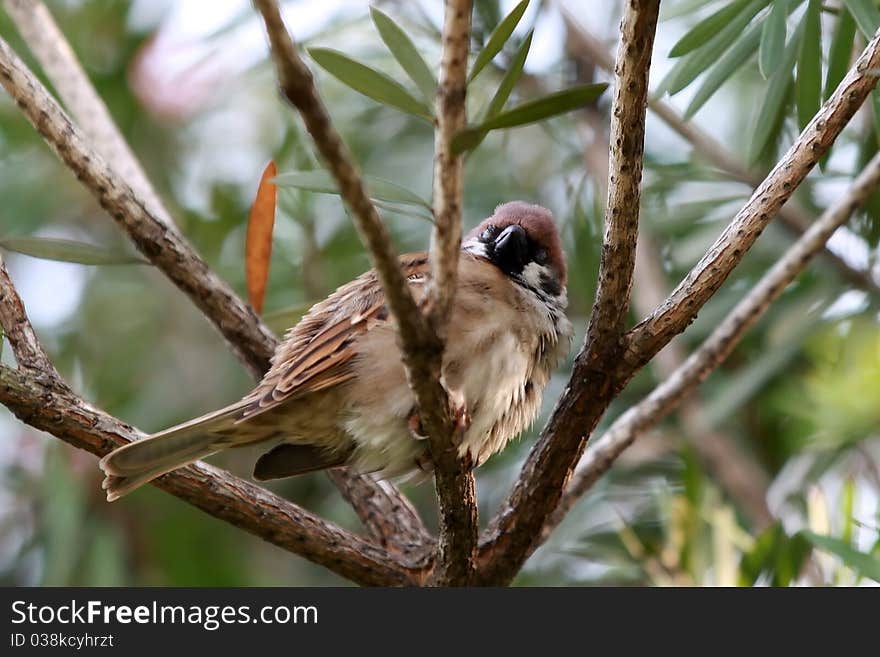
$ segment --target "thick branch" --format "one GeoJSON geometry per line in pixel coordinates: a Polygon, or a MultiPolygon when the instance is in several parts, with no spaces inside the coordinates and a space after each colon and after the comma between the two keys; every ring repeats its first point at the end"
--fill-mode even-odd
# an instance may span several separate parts
{"type": "Polygon", "coordinates": [[[675,335],[684,330],[707,300],[714,294],[788,198],[829,148],[838,134],[851,118],[878,81],[876,71],[880,63],[880,31],[878,31],[842,82],[781,160],[701,260],[658,309],[629,332],[626,357],[631,367],[637,368],[649,360],[675,335]]]}
{"type": "MultiPolygon", "coordinates": [[[[751,171],[718,141],[701,129],[692,121],[685,121],[672,105],[661,99],[649,97],[648,106],[656,116],[692,146],[695,153],[706,162],[716,167],[733,179],[749,185],[754,189],[762,183],[762,177],[751,171]]],[[[572,50],[589,64],[594,64],[609,72],[613,72],[613,63],[603,42],[581,26],[568,11],[562,8],[567,31],[567,38],[573,46],[572,50]]],[[[822,254],[838,271],[850,283],[880,297],[880,285],[870,272],[855,267],[826,247],[822,254]]],[[[794,198],[790,198],[780,210],[779,217],[784,227],[797,236],[803,234],[815,218],[794,198]]]]}
{"type": "Polygon", "coordinates": [[[106,106],[93,87],[71,48],[46,7],[40,0],[4,0],[4,7],[16,25],[23,39],[40,64],[70,112],[78,123],[94,148],[115,172],[132,187],[154,216],[167,225],[174,225],[173,221],[114,122],[106,106]]]}
{"type": "Polygon", "coordinates": [[[578,473],[571,483],[556,510],[548,521],[550,527],[555,526],[580,497],[608,470],[616,459],[636,438],[658,422],[676,407],[682,399],[724,361],[745,334],[824,246],[833,233],[846,222],[876,189],[880,181],[880,155],[876,155],[845,194],[810,227],[737,305],[696,351],[643,401],[629,409],[616,420],[601,438],[587,450],[578,473]]]}
{"type": "MultiPolygon", "coordinates": [[[[445,343],[446,326],[455,292],[462,230],[463,172],[463,157],[453,153],[451,144],[453,136],[466,125],[466,80],[472,9],[472,0],[446,0],[442,39],[441,71],[436,103],[434,186],[434,210],[435,220],[430,254],[432,277],[426,309],[431,327],[445,343]]],[[[459,456],[456,437],[460,435],[446,417],[437,417],[428,430],[439,508],[440,534],[435,583],[442,585],[461,585],[470,583],[473,577],[478,533],[478,519],[475,484],[469,465],[459,456]]],[[[461,417],[462,408],[452,414],[461,417]]]]}
{"type": "Polygon", "coordinates": [[[588,331],[589,358],[600,358],[602,353],[616,348],[623,331],[628,308],[637,242],[646,110],[650,66],[660,0],[648,0],[640,3],[631,3],[622,18],[615,70],[615,95],[612,108],[608,186],[608,195],[605,213],[603,246],[596,297],[592,310],[588,331]]]}
{"type": "MultiPolygon", "coordinates": [[[[0,81],[57,155],[76,175],[152,263],[171,279],[215,325],[241,360],[257,379],[267,370],[277,343],[276,338],[257,316],[170,225],[164,223],[148,210],[136,192],[90,148],[78,127],[74,125],[46,90],[4,41],[0,38],[0,81]]],[[[350,473],[335,475],[335,480],[346,479],[348,487],[373,490],[374,495],[349,496],[360,517],[392,517],[395,522],[367,525],[371,529],[398,527],[405,528],[398,548],[404,552],[417,535],[425,536],[425,531],[400,493],[392,487],[380,490],[374,482],[350,473]]],[[[398,543],[395,533],[376,537],[384,543],[398,543]]]]}
{"type": "Polygon", "coordinates": [[[555,507],[570,475],[583,452],[588,436],[619,389],[613,373],[619,364],[619,340],[626,312],[635,252],[647,88],[650,60],[660,0],[627,4],[622,22],[613,116],[609,195],[599,285],[586,341],[577,357],[569,383],[529,457],[514,488],[491,523],[480,549],[480,583],[505,584],[516,574],[530,553],[546,517],[555,507]]]}

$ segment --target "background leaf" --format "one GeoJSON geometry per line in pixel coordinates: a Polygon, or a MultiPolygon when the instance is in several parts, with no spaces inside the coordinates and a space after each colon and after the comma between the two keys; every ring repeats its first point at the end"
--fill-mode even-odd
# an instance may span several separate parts
{"type": "Polygon", "coordinates": [[[669,52],[669,56],[675,58],[686,54],[703,45],[725,27],[746,8],[751,0],[738,0],[723,7],[699,22],[676,43],[669,52]]]}
{"type": "MultiPolygon", "coordinates": [[[[287,172],[277,175],[274,180],[275,184],[281,187],[290,187],[319,193],[339,195],[338,187],[329,172],[321,170],[287,172]]],[[[403,204],[421,206],[431,211],[431,206],[429,202],[413,192],[393,182],[372,176],[362,175],[371,199],[403,204]]]]}
{"type": "Polygon", "coordinates": [[[821,25],[820,21],[821,7],[821,0],[809,0],[806,12],[803,18],[804,29],[797,69],[796,88],[796,97],[798,121],[801,129],[805,127],[817,112],[821,102],[821,71],[822,55],[820,50],[821,44],[821,25]]]}
{"type": "Polygon", "coordinates": [[[371,7],[370,11],[372,19],[382,39],[399,64],[419,89],[430,106],[433,106],[437,85],[437,81],[433,73],[405,31],[387,15],[375,7],[371,7]]]}
{"type": "Polygon", "coordinates": [[[485,67],[504,47],[528,7],[529,0],[522,0],[498,25],[490,36],[486,44],[478,54],[468,77],[468,82],[472,82],[485,67]]]}
{"type": "Polygon", "coordinates": [[[871,0],[842,0],[843,4],[849,11],[861,31],[866,38],[871,39],[880,24],[880,11],[871,0]]]}
{"type": "Polygon", "coordinates": [[[778,66],[784,50],[786,34],[786,2],[782,0],[775,0],[772,4],[770,13],[762,26],[759,54],[759,60],[760,72],[765,79],[769,78],[778,66]]]}
{"type": "Polygon", "coordinates": [[[756,162],[761,153],[769,142],[777,125],[777,119],[783,108],[791,83],[792,70],[800,50],[800,43],[802,38],[804,23],[802,22],[795,31],[785,49],[782,60],[767,85],[767,91],[757,117],[756,125],[750,145],[748,159],[750,163],[756,162]]]}
{"type": "Polygon", "coordinates": [[[313,60],[328,72],[354,90],[378,102],[395,108],[412,115],[431,120],[431,111],[425,104],[414,97],[399,83],[387,75],[353,59],[339,51],[327,48],[310,48],[308,51],[313,60]]]}
{"type": "Polygon", "coordinates": [[[149,264],[148,261],[138,256],[119,252],[100,246],[66,239],[39,237],[7,237],[0,239],[0,248],[30,256],[43,259],[87,265],[106,265],[149,264]]]}
{"type": "Polygon", "coordinates": [[[255,199],[250,209],[245,246],[245,261],[246,283],[250,303],[257,313],[261,313],[263,305],[271,260],[272,244],[276,210],[277,188],[274,181],[277,171],[275,161],[269,161],[262,174],[255,199]]]}
{"type": "Polygon", "coordinates": [[[849,544],[838,538],[820,535],[808,530],[800,533],[816,547],[837,556],[846,566],[854,570],[861,575],[880,582],[880,558],[873,555],[863,553],[856,550],[849,544]]]}
{"type": "Polygon", "coordinates": [[[835,31],[829,53],[824,94],[825,101],[829,98],[842,80],[849,67],[853,52],[856,25],[852,15],[843,6],[839,13],[835,31]]]}

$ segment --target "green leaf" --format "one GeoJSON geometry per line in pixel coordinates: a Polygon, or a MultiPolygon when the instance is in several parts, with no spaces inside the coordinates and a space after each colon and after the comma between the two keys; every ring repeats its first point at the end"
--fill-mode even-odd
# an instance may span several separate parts
{"type": "Polygon", "coordinates": [[[502,49],[510,37],[528,7],[529,0],[522,0],[498,25],[493,31],[486,44],[477,56],[468,78],[468,83],[474,80],[483,69],[502,49]]]}
{"type": "Polygon", "coordinates": [[[431,112],[425,104],[414,97],[399,83],[387,75],[355,60],[337,50],[326,48],[310,48],[308,52],[314,61],[332,75],[354,90],[376,101],[424,119],[431,120],[431,112]]]}
{"type": "Polygon", "coordinates": [[[453,138],[452,147],[454,152],[459,153],[474,148],[490,130],[515,127],[540,121],[585,106],[600,96],[609,85],[603,83],[599,84],[577,86],[526,102],[483,122],[477,126],[472,126],[461,131],[453,138]]]}
{"type": "Polygon", "coordinates": [[[715,12],[699,22],[676,43],[669,52],[669,57],[675,58],[686,54],[703,45],[725,27],[742,11],[746,8],[750,0],[738,0],[715,12]]]}
{"type": "Polygon", "coordinates": [[[766,79],[770,77],[778,65],[784,50],[786,34],[787,3],[783,0],[774,0],[769,16],[763,23],[761,35],[759,54],[759,66],[762,76],[766,79]]]}
{"type": "Polygon", "coordinates": [[[531,30],[523,41],[511,63],[488,107],[485,115],[484,120],[493,118],[501,112],[513,89],[521,76],[530,47],[533,35],[533,30],[531,30]]]}
{"type": "Polygon", "coordinates": [[[820,19],[821,11],[821,0],[810,0],[803,18],[804,30],[797,70],[796,85],[796,95],[797,113],[799,126],[802,130],[815,115],[819,109],[821,102],[821,31],[820,19]]]}
{"type": "Polygon", "coordinates": [[[43,259],[89,265],[150,264],[147,260],[135,255],[117,252],[101,246],[66,239],[35,237],[9,237],[0,239],[0,248],[30,256],[43,259]]]}
{"type": "MultiPolygon", "coordinates": [[[[335,181],[329,172],[322,170],[288,172],[277,175],[274,179],[275,184],[281,187],[290,187],[320,193],[339,195],[339,191],[335,181]]],[[[371,199],[409,205],[415,205],[431,209],[430,203],[413,192],[393,182],[372,176],[362,176],[371,199]]]]}
{"type": "Polygon", "coordinates": [[[806,529],[800,534],[816,547],[837,556],[845,565],[863,576],[880,582],[880,558],[857,551],[850,544],[834,537],[820,535],[806,529]]]}
{"type": "Polygon", "coordinates": [[[437,87],[437,81],[433,73],[405,31],[386,14],[372,6],[370,10],[373,21],[382,39],[399,64],[419,89],[427,101],[429,105],[433,105],[437,87]]]}
{"type": "Polygon", "coordinates": [[[721,55],[741,36],[746,27],[758,12],[768,4],[771,0],[753,0],[742,10],[720,31],[707,42],[680,60],[660,83],[659,90],[667,90],[671,94],[677,93],[686,87],[701,73],[718,60],[721,55]]]}
{"type": "Polygon", "coordinates": [[[761,25],[755,25],[750,27],[744,36],[726,52],[710,70],[686,109],[684,116],[686,120],[692,117],[743,64],[753,55],[761,37],[761,25]]]}
{"type": "Polygon", "coordinates": [[[824,99],[827,100],[833,93],[842,80],[849,67],[855,38],[856,24],[851,14],[845,8],[841,8],[830,50],[824,92],[824,99]]]}
{"type": "Polygon", "coordinates": [[[843,0],[843,4],[849,11],[862,33],[867,39],[871,39],[880,24],[880,11],[871,0],[843,0]]]}
{"type": "Polygon", "coordinates": [[[756,125],[749,150],[748,159],[750,164],[755,163],[763,150],[769,142],[777,125],[777,120],[782,109],[791,83],[791,74],[800,49],[800,43],[802,38],[804,23],[802,22],[792,36],[784,51],[782,60],[768,83],[768,88],[761,107],[758,113],[756,125]]]}

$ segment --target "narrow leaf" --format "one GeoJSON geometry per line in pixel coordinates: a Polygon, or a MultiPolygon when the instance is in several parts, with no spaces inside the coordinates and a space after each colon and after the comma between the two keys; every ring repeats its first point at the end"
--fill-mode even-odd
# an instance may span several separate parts
{"type": "Polygon", "coordinates": [[[851,13],[842,7],[838,19],[830,50],[824,92],[824,99],[827,100],[833,93],[842,80],[850,65],[855,37],[856,25],[851,13]]]}
{"type": "Polygon", "coordinates": [[[486,132],[497,129],[516,127],[536,122],[583,107],[598,98],[609,85],[603,83],[599,84],[577,86],[548,95],[541,98],[526,102],[483,122],[479,125],[467,128],[456,135],[452,142],[453,151],[459,153],[472,148],[480,142],[486,132]]]}
{"type": "Polygon", "coordinates": [[[880,582],[880,560],[875,556],[857,551],[849,544],[837,538],[817,534],[811,531],[805,530],[800,534],[816,547],[837,556],[845,565],[863,576],[880,582]]]}
{"type": "Polygon", "coordinates": [[[880,12],[872,0],[843,0],[843,5],[849,10],[860,30],[867,39],[873,38],[875,32],[880,24],[880,12]]]}
{"type": "Polygon", "coordinates": [[[429,105],[433,105],[437,87],[437,81],[433,73],[405,31],[386,14],[374,7],[370,8],[372,19],[382,39],[399,64],[419,89],[429,105]]]}
{"type": "Polygon", "coordinates": [[[764,22],[762,28],[759,55],[759,66],[762,76],[766,79],[772,75],[780,61],[784,50],[786,34],[786,23],[787,13],[785,0],[774,0],[769,16],[764,22]]]}
{"type": "Polygon", "coordinates": [[[528,7],[529,0],[522,0],[498,25],[493,31],[484,47],[478,54],[468,78],[469,84],[502,49],[510,37],[528,7]]]}
{"type": "Polygon", "coordinates": [[[757,121],[749,151],[748,159],[750,164],[756,162],[761,153],[769,142],[777,125],[777,120],[785,102],[788,91],[790,87],[792,70],[799,53],[804,24],[802,22],[795,31],[785,49],[782,60],[768,83],[767,92],[757,116],[757,121]]]}
{"type": "Polygon", "coordinates": [[[547,95],[541,98],[526,102],[497,115],[483,123],[481,127],[488,130],[513,127],[532,123],[580,108],[596,100],[608,86],[607,82],[598,84],[580,85],[547,95]]]}
{"type": "Polygon", "coordinates": [[[821,0],[809,0],[808,6],[803,18],[804,31],[797,68],[796,85],[796,101],[799,128],[803,129],[817,112],[821,103],[821,28],[820,24],[821,0]]]}
{"type": "Polygon", "coordinates": [[[744,36],[725,53],[709,71],[688,106],[684,115],[685,119],[690,119],[745,62],[753,55],[761,37],[761,25],[752,25],[744,36]]]}
{"type": "MultiPolygon", "coordinates": [[[[338,195],[339,191],[335,181],[327,171],[320,170],[300,171],[283,173],[276,176],[274,180],[275,184],[281,187],[290,187],[320,193],[338,195]]],[[[371,199],[409,205],[421,206],[430,210],[430,203],[413,192],[395,183],[372,176],[362,176],[371,199]]]]}
{"type": "Polygon", "coordinates": [[[327,48],[310,48],[308,52],[315,62],[336,78],[354,90],[376,101],[424,119],[431,120],[431,112],[425,104],[414,97],[399,83],[387,75],[355,60],[341,52],[327,48]]]}
{"type": "Polygon", "coordinates": [[[725,27],[747,6],[750,0],[737,0],[712,14],[699,22],[678,41],[669,52],[669,57],[679,57],[690,52],[703,45],[725,27]]]}
{"type": "Polygon", "coordinates": [[[739,14],[729,21],[727,25],[707,42],[680,60],[660,83],[659,88],[673,94],[677,93],[686,87],[701,73],[718,60],[721,55],[740,37],[748,24],[761,9],[768,4],[770,0],[752,0],[739,14]]]}
{"type": "Polygon", "coordinates": [[[101,246],[65,239],[37,237],[8,237],[0,239],[0,248],[36,258],[87,265],[150,264],[147,260],[135,255],[117,252],[101,246]]]}
{"type": "Polygon", "coordinates": [[[531,30],[523,41],[512,61],[488,107],[485,115],[484,120],[492,118],[496,116],[500,113],[518,81],[521,76],[530,47],[533,35],[533,30],[531,30]]]}
{"type": "Polygon", "coordinates": [[[261,313],[265,294],[271,257],[273,233],[276,209],[277,188],[273,180],[277,172],[275,162],[271,160],[263,171],[255,198],[250,211],[247,229],[245,249],[245,262],[246,284],[250,303],[257,313],[261,313]]]}

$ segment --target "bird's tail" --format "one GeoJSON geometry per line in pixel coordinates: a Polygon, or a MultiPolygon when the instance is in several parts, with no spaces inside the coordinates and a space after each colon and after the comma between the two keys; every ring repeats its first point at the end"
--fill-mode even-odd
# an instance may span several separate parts
{"type": "Polygon", "coordinates": [[[228,431],[233,428],[239,415],[236,408],[225,408],[120,447],[105,456],[99,463],[105,475],[102,486],[106,491],[107,501],[114,501],[162,475],[210,455],[229,445],[228,431]]]}

